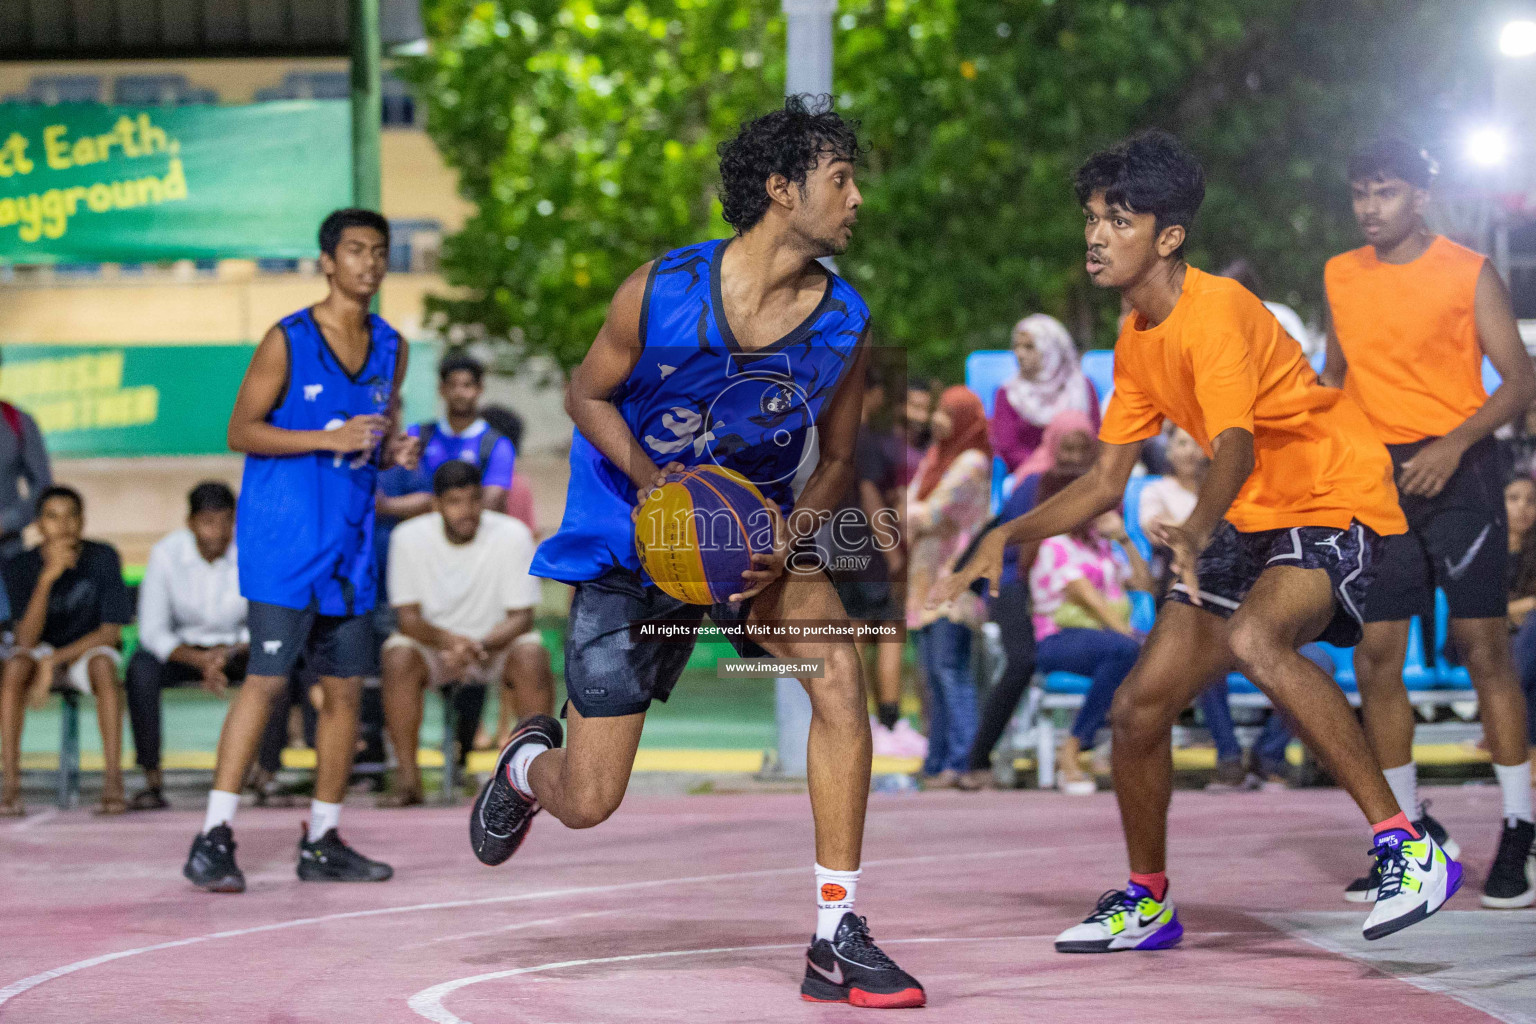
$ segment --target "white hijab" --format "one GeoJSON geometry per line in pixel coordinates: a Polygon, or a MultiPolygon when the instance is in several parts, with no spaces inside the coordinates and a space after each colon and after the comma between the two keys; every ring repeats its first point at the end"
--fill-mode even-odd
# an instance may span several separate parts
{"type": "Polygon", "coordinates": [[[1042,428],[1063,411],[1077,411],[1088,415],[1090,407],[1087,381],[1081,370],[1076,346],[1069,332],[1061,322],[1047,314],[1037,313],[1023,318],[1014,328],[1014,332],[1027,331],[1034,341],[1042,363],[1036,378],[1027,379],[1017,372],[1003,383],[1003,388],[1009,404],[1025,420],[1042,428]]]}

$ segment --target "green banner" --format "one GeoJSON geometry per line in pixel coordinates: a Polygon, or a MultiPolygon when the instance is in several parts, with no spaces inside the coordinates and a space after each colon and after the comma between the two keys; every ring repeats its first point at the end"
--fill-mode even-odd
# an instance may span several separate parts
{"type": "MultiPolygon", "coordinates": [[[[0,397],[28,411],[38,422],[52,456],[80,457],[219,454],[227,452],[226,427],[235,396],[254,349],[254,344],[204,345],[85,346],[8,346],[0,373],[0,397]]],[[[436,414],[435,350],[431,342],[413,342],[403,398],[406,421],[420,420],[436,414]]]]}
{"type": "Polygon", "coordinates": [[[346,101],[279,101],[242,106],[124,107],[82,104],[47,106],[0,104],[0,263],[121,262],[225,258],[298,258],[316,255],[316,226],[330,210],[351,204],[350,107],[346,101]]]}

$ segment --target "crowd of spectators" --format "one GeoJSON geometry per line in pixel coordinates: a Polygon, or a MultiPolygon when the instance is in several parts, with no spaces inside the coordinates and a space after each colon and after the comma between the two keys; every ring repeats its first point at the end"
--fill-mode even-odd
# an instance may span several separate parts
{"type": "MultiPolygon", "coordinates": [[[[249,652],[247,605],[238,583],[234,492],[224,482],[206,481],[190,490],[186,523],[153,545],[134,601],[116,548],[84,537],[85,503],[78,491],[53,483],[36,423],[14,407],[0,402],[0,574],[0,620],[12,623],[0,676],[0,745],[4,749],[0,817],[21,815],[20,741],[26,707],[42,707],[52,691],[66,689],[94,695],[105,763],[101,813],[166,807],[162,762],[162,690],[196,685],[219,697],[243,679],[249,652]],[[120,762],[124,702],[144,786],[127,800],[120,762]],[[125,672],[122,666],[123,627],[137,621],[138,638],[125,672]],[[41,542],[26,548],[20,534],[33,522],[41,542]]],[[[540,590],[528,570],[535,543],[532,491],[514,470],[522,423],[510,410],[481,408],[485,369],[467,356],[450,356],[438,368],[443,417],[407,428],[424,443],[421,464],[414,470],[393,469],[380,475],[376,559],[383,594],[374,621],[380,662],[365,694],[358,766],[385,761],[381,737],[387,734],[395,749],[395,788],[384,801],[400,807],[422,801],[416,764],[425,689],[440,689],[454,705],[459,759],[472,748],[497,746],[520,717],[553,711],[554,683],[550,655],[533,623],[540,590]],[[499,693],[499,726],[479,729],[489,690],[499,693]]],[[[279,694],[249,782],[260,803],[281,796],[274,780],[293,727],[312,743],[316,708],[323,696],[301,661],[286,691],[279,694]]]]}

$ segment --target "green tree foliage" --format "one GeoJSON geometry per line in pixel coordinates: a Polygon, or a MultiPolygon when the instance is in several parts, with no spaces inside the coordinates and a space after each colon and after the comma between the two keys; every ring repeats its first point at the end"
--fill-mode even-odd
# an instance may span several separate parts
{"type": "MultiPolygon", "coordinates": [[[[965,351],[1005,344],[1010,324],[1030,310],[1060,315],[1084,343],[1108,344],[1117,310],[1111,297],[1093,294],[1082,271],[1081,217],[1071,192],[1071,172],[1088,152],[1145,126],[1160,125],[1184,137],[1206,162],[1211,188],[1190,249],[1194,262],[1211,270],[1241,255],[1257,265],[1270,295],[1316,310],[1326,256],[1355,244],[1341,171],[1348,152],[1363,137],[1397,125],[1433,141],[1481,100],[1491,0],[1158,0],[841,0],[834,41],[840,109],[861,121],[872,152],[860,180],[867,204],[841,269],[870,301],[881,341],[906,345],[913,368],[957,379],[965,351]]],[[[445,246],[444,270],[456,293],[432,301],[445,322],[572,365],[591,342],[613,290],[632,269],[668,248],[724,233],[714,196],[716,147],[745,118],[776,103],[783,83],[783,27],[776,0],[425,0],[433,53],[406,66],[429,106],[429,128],[478,212],[445,246]]]]}

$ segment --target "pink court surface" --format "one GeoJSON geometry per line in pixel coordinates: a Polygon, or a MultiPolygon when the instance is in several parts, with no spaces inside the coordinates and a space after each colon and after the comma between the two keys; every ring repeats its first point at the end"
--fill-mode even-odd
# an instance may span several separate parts
{"type": "Polygon", "coordinates": [[[800,1002],[797,990],[813,913],[809,805],[803,794],[635,797],[599,829],[575,833],[542,816],[520,854],[495,870],[478,865],[467,848],[466,807],[389,811],[348,807],[342,832],[361,849],[395,864],[396,879],[381,885],[300,884],[293,874],[300,810],[243,810],[236,833],[250,889],[239,897],[202,894],[183,882],[178,869],[200,816],[187,811],[103,821],[83,812],[39,812],[0,831],[0,1024],[235,1022],[414,1024],[700,1021],[840,1022],[903,1013],[937,1021],[1172,1022],[1536,1021],[1536,912],[1479,910],[1477,896],[1496,832],[1497,790],[1487,787],[1432,790],[1436,812],[1463,844],[1469,884],[1436,918],[1376,944],[1360,938],[1362,911],[1340,900],[1341,887],[1365,866],[1366,834],[1346,796],[1335,790],[1219,795],[1180,791],[1174,800],[1171,878],[1188,935],[1178,951],[1070,957],[1052,952],[1052,937],[1087,912],[1101,890],[1123,884],[1125,869],[1114,798],[1031,793],[875,794],[858,905],[880,944],[928,987],[925,1011],[878,1011],[800,1002]]]}

